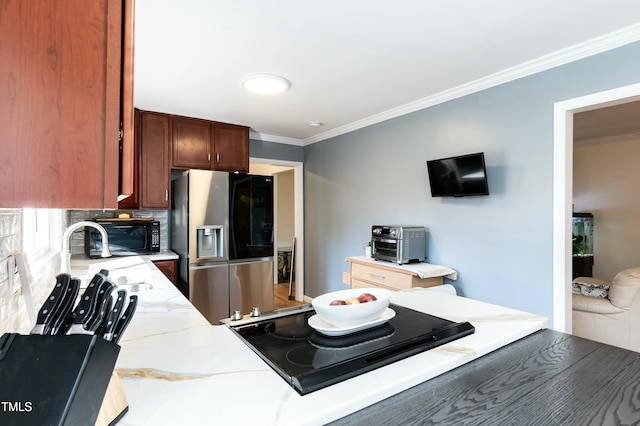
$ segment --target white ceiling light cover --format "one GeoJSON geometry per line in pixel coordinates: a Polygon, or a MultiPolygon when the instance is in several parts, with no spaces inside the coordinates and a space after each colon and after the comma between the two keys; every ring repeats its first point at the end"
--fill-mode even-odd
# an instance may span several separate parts
{"type": "Polygon", "coordinates": [[[255,74],[251,75],[246,79],[243,84],[246,90],[253,93],[264,95],[273,95],[282,93],[289,89],[289,82],[285,79],[277,75],[261,73],[263,74],[255,74]]]}

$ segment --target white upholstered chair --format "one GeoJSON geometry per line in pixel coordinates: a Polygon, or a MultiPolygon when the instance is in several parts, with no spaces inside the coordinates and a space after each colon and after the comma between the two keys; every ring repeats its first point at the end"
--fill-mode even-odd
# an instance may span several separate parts
{"type": "Polygon", "coordinates": [[[572,311],[573,325],[573,334],[577,336],[635,351],[640,353],[640,267],[623,270],[618,273],[610,283],[596,278],[584,277],[579,277],[574,280],[574,287],[576,283],[588,292],[590,287],[600,291],[602,285],[609,285],[607,297],[594,297],[581,294],[573,293],[573,307],[572,311]]]}

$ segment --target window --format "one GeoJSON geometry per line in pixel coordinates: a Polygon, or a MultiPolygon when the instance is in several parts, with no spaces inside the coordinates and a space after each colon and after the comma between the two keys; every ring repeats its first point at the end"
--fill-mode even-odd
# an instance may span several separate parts
{"type": "Polygon", "coordinates": [[[63,211],[59,209],[40,209],[24,208],[22,216],[23,220],[22,227],[22,242],[23,250],[27,255],[31,263],[37,263],[40,258],[47,256],[60,251],[62,244],[63,211]]]}

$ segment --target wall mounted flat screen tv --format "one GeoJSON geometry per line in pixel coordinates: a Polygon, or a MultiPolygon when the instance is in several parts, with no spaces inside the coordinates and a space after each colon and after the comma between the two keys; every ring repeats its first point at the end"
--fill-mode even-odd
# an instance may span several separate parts
{"type": "Polygon", "coordinates": [[[466,155],[427,161],[427,168],[432,197],[457,197],[470,196],[489,195],[489,191],[484,158],[484,152],[466,155]]]}

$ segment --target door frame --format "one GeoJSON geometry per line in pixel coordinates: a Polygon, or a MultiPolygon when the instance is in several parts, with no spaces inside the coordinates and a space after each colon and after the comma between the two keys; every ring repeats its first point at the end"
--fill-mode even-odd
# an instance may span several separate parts
{"type": "Polygon", "coordinates": [[[258,158],[250,157],[250,163],[255,163],[269,165],[291,167],[294,173],[294,234],[296,241],[293,270],[295,271],[295,300],[299,302],[304,301],[304,205],[303,162],[258,158]]]}
{"type": "Polygon", "coordinates": [[[553,236],[552,240],[553,264],[552,274],[553,286],[553,330],[572,334],[572,292],[570,284],[572,276],[571,226],[573,186],[573,115],[577,113],[625,103],[640,100],[640,83],[626,86],[554,103],[554,140],[553,163],[553,236]]]}

